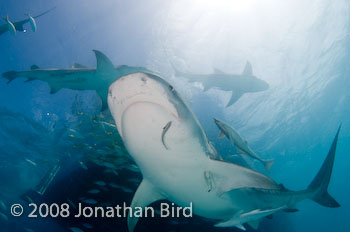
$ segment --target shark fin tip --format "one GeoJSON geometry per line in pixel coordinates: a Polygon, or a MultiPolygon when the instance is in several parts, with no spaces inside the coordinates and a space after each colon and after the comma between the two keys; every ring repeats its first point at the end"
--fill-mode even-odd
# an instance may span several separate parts
{"type": "Polygon", "coordinates": [[[269,172],[270,172],[271,168],[274,163],[274,160],[266,160],[268,161],[264,161],[264,165],[266,170],[269,172]]]}

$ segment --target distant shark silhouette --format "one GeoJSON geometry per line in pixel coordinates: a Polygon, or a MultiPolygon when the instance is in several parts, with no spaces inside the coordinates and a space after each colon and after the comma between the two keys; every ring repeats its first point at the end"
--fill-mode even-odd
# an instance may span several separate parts
{"type": "Polygon", "coordinates": [[[202,83],[204,87],[204,92],[211,88],[217,88],[224,91],[231,91],[232,93],[231,97],[229,101],[226,106],[227,107],[231,106],[234,103],[245,93],[258,92],[263,91],[269,88],[269,84],[253,75],[251,63],[247,62],[244,69],[243,73],[239,75],[235,74],[229,74],[222,71],[218,69],[214,69],[214,74],[195,74],[185,73],[180,71],[173,66],[176,76],[182,76],[186,78],[191,82],[198,82],[202,83]]]}
{"type": "Polygon", "coordinates": [[[46,14],[55,8],[55,7],[53,8],[33,17],[28,14],[27,13],[28,18],[20,21],[15,22],[11,22],[7,16],[4,18],[2,19],[4,19],[6,23],[1,25],[0,26],[0,35],[8,31],[13,35],[15,35],[17,30],[18,31],[26,32],[26,31],[23,26],[25,24],[29,22],[31,26],[33,32],[35,32],[37,28],[37,27],[35,19],[46,14]]]}
{"type": "MultiPolygon", "coordinates": [[[[324,206],[333,208],[341,206],[328,194],[328,187],[332,172],[340,126],[337,132],[325,161],[317,174],[307,189],[300,191],[293,191],[287,189],[270,178],[256,171],[231,163],[216,159],[209,144],[207,137],[195,116],[173,87],[163,79],[154,75],[143,73],[134,73],[120,78],[109,86],[108,101],[109,108],[114,119],[119,133],[127,150],[141,170],[143,180],[136,191],[131,204],[132,209],[138,207],[142,209],[155,201],[167,199],[181,207],[187,207],[193,203],[193,213],[203,217],[219,220],[216,226],[221,227],[236,227],[244,229],[244,222],[256,229],[262,219],[280,210],[295,212],[297,203],[306,199],[310,199],[324,206]]],[[[133,232],[140,216],[136,216],[129,211],[128,224],[129,231],[133,232]]]]}
{"type": "Polygon", "coordinates": [[[35,65],[31,65],[31,70],[27,71],[18,71],[20,72],[12,71],[6,72],[2,74],[3,77],[9,80],[8,83],[18,77],[28,77],[27,81],[40,80],[48,83],[51,89],[52,94],[63,88],[75,90],[95,90],[102,100],[102,110],[107,109],[107,94],[109,85],[121,76],[141,71],[150,72],[146,68],[140,67],[134,67],[123,65],[115,67],[109,59],[101,51],[93,50],[96,56],[97,64],[97,68],[89,68],[77,63],[74,63],[72,68],[52,69],[42,69],[35,65]]]}

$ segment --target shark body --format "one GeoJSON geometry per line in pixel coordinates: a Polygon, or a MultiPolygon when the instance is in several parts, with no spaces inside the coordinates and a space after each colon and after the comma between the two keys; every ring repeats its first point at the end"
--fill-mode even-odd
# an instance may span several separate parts
{"type": "Polygon", "coordinates": [[[40,80],[48,83],[52,94],[64,88],[75,90],[95,90],[102,100],[102,108],[103,110],[107,108],[107,94],[109,85],[121,76],[136,72],[145,71],[149,71],[142,67],[135,67],[123,65],[115,67],[114,66],[108,57],[101,52],[96,50],[93,50],[95,54],[97,62],[97,68],[92,68],[86,67],[80,64],[75,63],[72,68],[52,69],[42,69],[35,65],[32,65],[31,70],[27,71],[11,71],[3,73],[2,76],[10,82],[19,77],[24,77],[28,78],[28,81],[35,80],[40,80]]]}
{"type": "MultiPolygon", "coordinates": [[[[245,222],[255,227],[262,218],[281,209],[295,209],[296,204],[305,199],[310,199],[328,207],[339,207],[338,203],[326,192],[332,171],[339,129],[328,155],[321,169],[307,189],[302,191],[291,191],[278,184],[270,178],[256,171],[231,163],[219,159],[215,154],[199,122],[185,103],[171,85],[158,76],[144,73],[134,73],[120,78],[110,86],[108,94],[108,105],[126,148],[142,172],[143,179],[132,200],[131,207],[145,207],[158,200],[167,199],[184,208],[193,202],[193,213],[207,218],[220,220],[217,226],[241,226],[237,225],[245,222]],[[161,136],[164,128],[171,120],[171,125],[167,130],[164,140],[171,149],[167,149],[162,142],[161,136]]],[[[129,215],[128,222],[129,232],[134,231],[138,218],[129,215]]]]}
{"type": "Polygon", "coordinates": [[[257,160],[261,162],[263,164],[267,171],[270,171],[271,167],[272,166],[274,161],[272,160],[264,160],[257,155],[249,146],[246,140],[244,140],[236,130],[230,126],[223,122],[219,120],[214,118],[214,120],[216,124],[220,130],[219,138],[225,136],[228,138],[232,145],[236,146],[242,153],[246,154],[252,158],[257,160]]]}
{"type": "Polygon", "coordinates": [[[28,13],[28,18],[26,19],[14,22],[10,21],[7,15],[4,19],[6,23],[1,25],[0,26],[0,35],[8,31],[13,35],[17,34],[16,33],[16,31],[26,32],[26,31],[23,26],[27,23],[29,22],[31,26],[32,31],[35,32],[37,28],[36,22],[35,19],[42,16],[46,14],[55,8],[55,7],[35,16],[30,16],[28,13]]]}
{"type": "Polygon", "coordinates": [[[175,75],[184,77],[191,82],[198,82],[202,83],[204,87],[204,92],[211,88],[217,88],[224,91],[230,91],[232,94],[230,99],[226,106],[227,108],[233,104],[245,93],[259,92],[269,89],[269,84],[253,75],[251,63],[247,62],[245,66],[244,70],[242,74],[229,74],[217,69],[215,69],[213,74],[195,74],[185,73],[180,71],[175,68],[175,75]]]}

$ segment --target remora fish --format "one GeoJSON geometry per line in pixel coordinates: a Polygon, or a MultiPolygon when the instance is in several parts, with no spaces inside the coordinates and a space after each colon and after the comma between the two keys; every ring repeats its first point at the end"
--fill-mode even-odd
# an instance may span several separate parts
{"type": "Polygon", "coordinates": [[[259,220],[263,217],[266,217],[273,214],[274,213],[285,208],[284,206],[275,209],[261,210],[257,209],[250,212],[244,213],[238,212],[233,218],[228,221],[223,222],[215,225],[217,227],[230,227],[234,226],[243,230],[246,230],[243,224],[247,222],[251,222],[250,225],[251,226],[255,229],[257,229],[259,224],[259,220]],[[256,222],[258,223],[253,223],[256,222]]]}
{"type": "Polygon", "coordinates": [[[54,6],[53,8],[33,17],[29,15],[27,15],[28,17],[28,19],[20,20],[21,21],[12,22],[8,19],[8,15],[6,18],[3,19],[6,21],[6,24],[4,24],[0,25],[0,35],[8,31],[13,35],[15,35],[17,30],[18,31],[26,32],[26,31],[23,26],[25,24],[29,22],[34,33],[36,30],[36,23],[35,19],[46,14],[55,8],[54,6]]]}
{"type": "Polygon", "coordinates": [[[219,138],[225,136],[230,140],[231,144],[235,146],[246,154],[252,158],[259,160],[264,166],[268,172],[269,171],[270,171],[272,164],[273,166],[274,160],[264,160],[259,157],[248,145],[248,144],[239,134],[235,129],[219,120],[215,118],[213,119],[220,130],[219,138]]]}
{"type": "Polygon", "coordinates": [[[73,68],[65,68],[59,69],[55,68],[51,69],[42,69],[35,65],[32,66],[30,71],[11,71],[3,73],[2,76],[10,82],[16,78],[20,77],[24,77],[28,78],[28,81],[35,80],[40,80],[48,83],[51,89],[51,94],[55,93],[61,89],[64,88],[75,90],[95,90],[102,100],[102,110],[107,109],[107,94],[109,85],[121,76],[137,72],[144,71],[148,72],[148,70],[142,67],[134,67],[123,65],[115,67],[106,55],[99,51],[93,50],[95,54],[97,62],[97,68],[89,68],[77,63],[73,64],[73,68]]]}
{"type": "Polygon", "coordinates": [[[163,128],[162,134],[161,136],[161,140],[164,146],[167,150],[169,149],[165,142],[164,137],[166,133],[169,129],[171,125],[172,121],[169,121],[163,128]]]}
{"type": "MultiPolygon", "coordinates": [[[[268,177],[256,171],[223,161],[215,160],[210,155],[209,142],[198,121],[190,110],[171,85],[159,77],[151,74],[141,73],[135,73],[120,78],[110,86],[108,96],[108,105],[126,148],[141,170],[143,179],[137,190],[131,203],[131,207],[144,207],[158,200],[167,199],[182,207],[186,207],[193,202],[193,213],[207,218],[219,220],[223,222],[231,220],[238,212],[242,214],[251,212],[255,210],[272,210],[281,207],[288,209],[295,209],[296,204],[305,199],[311,199],[320,204],[329,207],[337,207],[341,206],[327,193],[328,184],[331,176],[339,130],[333,141],[332,146],[322,167],[307,189],[302,191],[289,191],[268,177]],[[167,134],[167,141],[172,149],[166,150],[159,138],[160,130],[168,121],[172,121],[171,129],[167,134]]],[[[138,217],[128,217],[128,228],[130,232],[134,231],[138,217]]],[[[261,219],[255,216],[255,220],[261,219]]]]}
{"type": "Polygon", "coordinates": [[[247,61],[244,70],[242,74],[229,74],[215,68],[213,74],[193,74],[181,72],[174,67],[176,77],[177,76],[183,76],[191,82],[198,82],[202,83],[204,87],[204,92],[211,88],[217,88],[224,91],[230,91],[232,94],[230,99],[226,106],[227,107],[231,106],[234,103],[245,93],[259,92],[269,89],[269,84],[253,75],[251,63],[247,61]]]}

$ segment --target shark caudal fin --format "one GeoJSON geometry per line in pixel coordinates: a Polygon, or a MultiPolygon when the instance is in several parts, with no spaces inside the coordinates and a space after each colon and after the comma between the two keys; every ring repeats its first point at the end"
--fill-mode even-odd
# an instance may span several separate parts
{"type": "Polygon", "coordinates": [[[328,191],[328,187],[330,180],[332,172],[334,161],[337,143],[339,133],[341,126],[341,124],[339,127],[328,154],[322,166],[317,174],[314,178],[310,185],[308,187],[307,191],[314,193],[311,199],[319,204],[327,207],[334,208],[340,207],[340,205],[333,197],[329,195],[328,191]]]}
{"type": "Polygon", "coordinates": [[[17,77],[17,72],[15,71],[9,71],[4,73],[3,72],[2,77],[3,77],[7,79],[9,84],[11,82],[17,77]]]}

